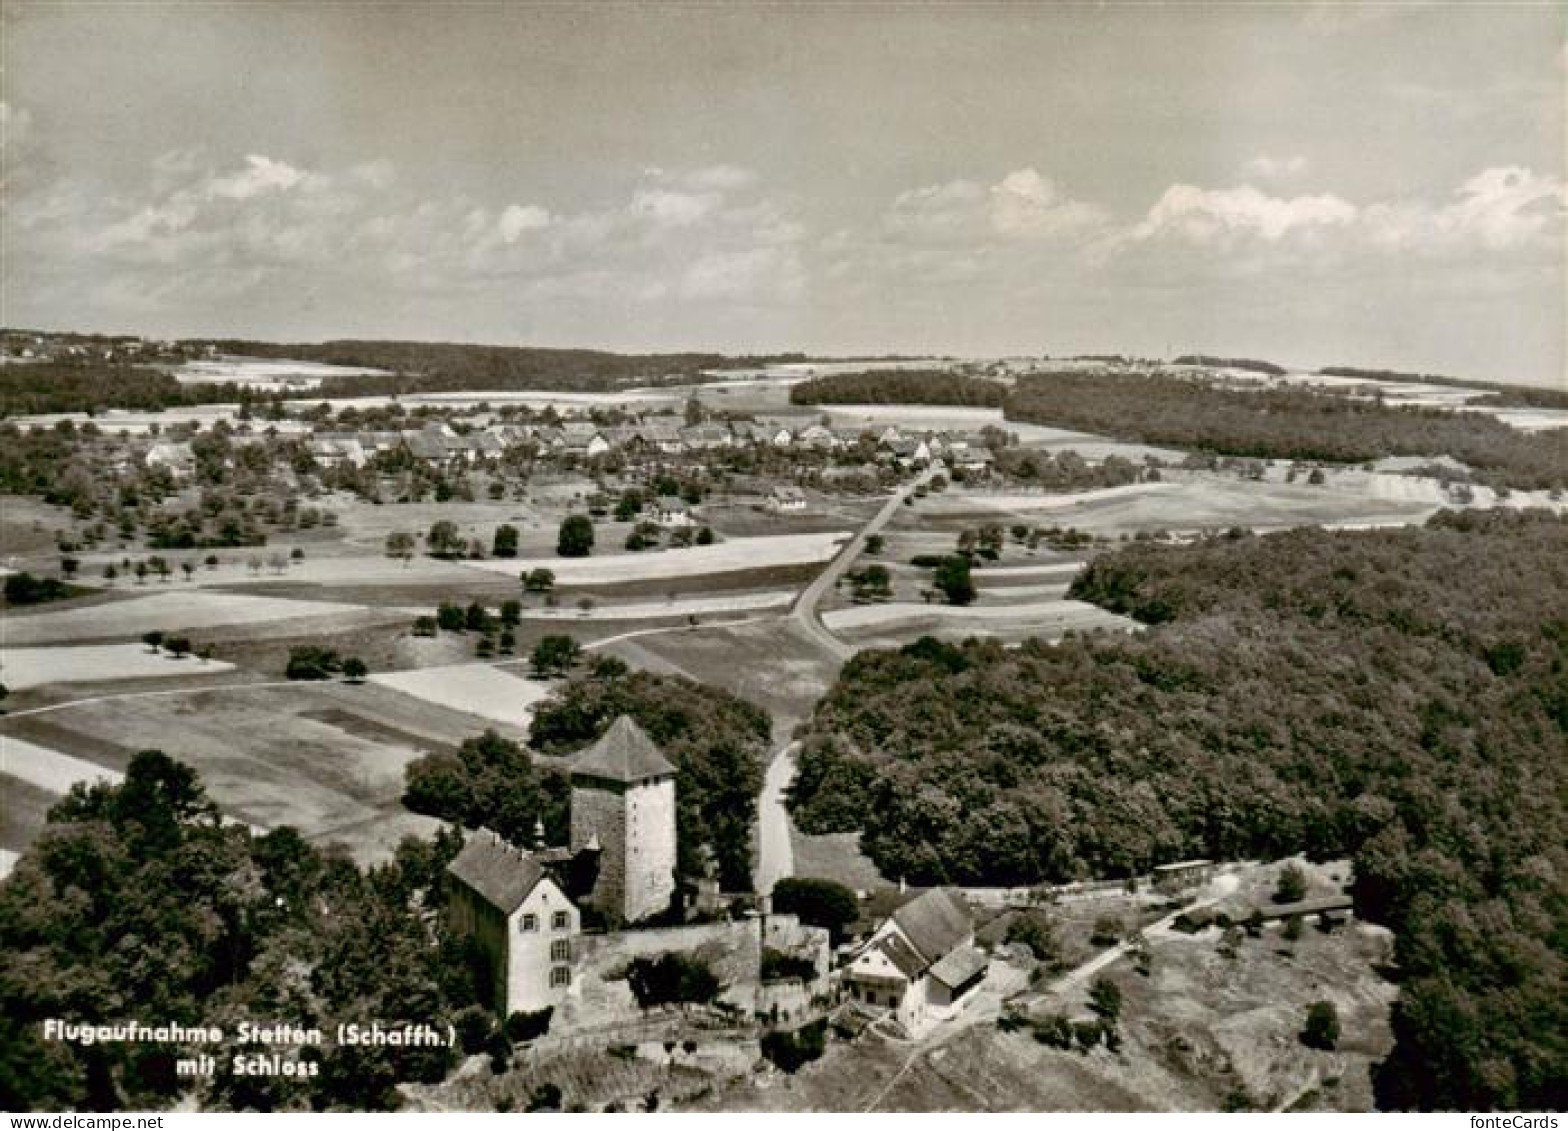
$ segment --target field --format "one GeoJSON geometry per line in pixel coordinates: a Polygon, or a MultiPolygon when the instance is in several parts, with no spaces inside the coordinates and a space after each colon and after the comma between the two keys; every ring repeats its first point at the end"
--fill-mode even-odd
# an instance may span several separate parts
{"type": "Polygon", "coordinates": [[[172,590],[83,608],[44,609],[24,615],[7,615],[5,622],[6,645],[14,647],[121,638],[138,638],[147,631],[196,630],[310,619],[319,622],[315,631],[328,631],[333,627],[347,627],[370,616],[384,619],[386,613],[339,603],[217,593],[209,591],[172,590]]]}
{"type": "Polygon", "coordinates": [[[557,584],[602,584],[644,579],[671,578],[738,571],[793,564],[825,562],[835,554],[848,532],[828,532],[733,539],[712,545],[641,553],[625,553],[569,559],[556,557],[506,560],[487,560],[468,563],[474,568],[516,574],[520,571],[544,568],[554,571],[557,584]]]}
{"type": "Polygon", "coordinates": [[[549,684],[515,677],[485,663],[467,663],[370,676],[370,682],[440,706],[477,716],[482,719],[526,729],[531,720],[534,705],[549,693],[549,684]]]}
{"type": "Polygon", "coordinates": [[[167,653],[155,652],[141,644],[101,645],[27,648],[0,648],[0,679],[12,692],[52,683],[76,683],[218,674],[234,670],[232,665],[214,660],[204,661],[192,658],[177,659],[167,653]]]}

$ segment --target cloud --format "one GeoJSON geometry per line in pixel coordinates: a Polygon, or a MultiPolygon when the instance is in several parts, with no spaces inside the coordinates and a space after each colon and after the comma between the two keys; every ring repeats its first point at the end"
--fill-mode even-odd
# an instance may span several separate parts
{"type": "Polygon", "coordinates": [[[1266,154],[1261,154],[1248,161],[1244,167],[1244,174],[1248,177],[1270,181],[1284,180],[1297,176],[1305,171],[1308,166],[1307,158],[1303,155],[1297,154],[1286,157],[1277,157],[1266,154]]]}
{"type": "Polygon", "coordinates": [[[1366,228],[1372,240],[1381,246],[1398,249],[1417,248],[1439,252],[1459,247],[1478,247],[1497,252],[1554,242],[1561,251],[1568,211],[1568,191],[1563,182],[1520,166],[1486,168],[1461,184],[1447,205],[1434,207],[1420,201],[1388,202],[1366,209],[1366,228]]]}
{"type": "Polygon", "coordinates": [[[1291,233],[1327,227],[1343,227],[1354,223],[1360,213],[1356,206],[1333,194],[1287,198],[1272,196],[1249,184],[1227,189],[1207,189],[1185,184],[1172,185],[1129,234],[1132,240],[1147,240],[1164,235],[1176,235],[1196,243],[1208,243],[1238,235],[1254,235],[1275,243],[1291,233]]]}
{"type": "Polygon", "coordinates": [[[695,224],[710,214],[723,201],[719,193],[696,194],[663,189],[642,189],[635,193],[628,207],[630,212],[659,226],[684,227],[695,224]]]}
{"type": "Polygon", "coordinates": [[[211,179],[206,188],[210,195],[236,200],[245,200],[272,191],[286,191],[300,184],[306,177],[305,173],[282,161],[275,161],[263,155],[253,154],[247,156],[245,168],[235,173],[211,179]]]}
{"type": "Polygon", "coordinates": [[[512,203],[503,211],[498,221],[498,230],[503,243],[514,244],[523,233],[548,227],[551,218],[548,211],[535,205],[521,206],[512,203]]]}
{"type": "Polygon", "coordinates": [[[1078,236],[1106,222],[1107,214],[1098,206],[1074,200],[1063,193],[1052,180],[1030,166],[1010,172],[998,182],[988,186],[965,178],[899,193],[883,216],[884,225],[889,231],[914,238],[1015,240],[1078,236]]]}
{"type": "Polygon", "coordinates": [[[1035,238],[1074,234],[1094,227],[1105,221],[1106,215],[1099,206],[1083,203],[1063,196],[1052,181],[1030,167],[1010,173],[990,189],[992,229],[1000,235],[1035,238]]]}

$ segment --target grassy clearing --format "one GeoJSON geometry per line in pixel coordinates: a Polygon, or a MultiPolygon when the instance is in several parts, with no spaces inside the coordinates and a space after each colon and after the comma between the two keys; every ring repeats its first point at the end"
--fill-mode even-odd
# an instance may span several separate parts
{"type": "Polygon", "coordinates": [[[555,558],[474,561],[467,564],[473,568],[514,574],[523,569],[545,568],[554,571],[558,584],[610,584],[654,578],[672,578],[829,561],[847,535],[839,532],[734,539],[712,545],[634,554],[619,553],[575,559],[555,558]]]}
{"type": "Polygon", "coordinates": [[[549,694],[549,683],[519,678],[484,663],[470,663],[370,676],[371,682],[437,705],[474,715],[485,721],[506,723],[520,728],[527,727],[532,718],[534,705],[549,694]]]}
{"type": "Polygon", "coordinates": [[[359,607],[335,603],[213,593],[174,588],[172,581],[169,590],[89,608],[76,608],[6,619],[6,637],[8,646],[48,645],[91,640],[138,638],[149,630],[195,630],[322,617],[351,618],[366,611],[359,607]]]}

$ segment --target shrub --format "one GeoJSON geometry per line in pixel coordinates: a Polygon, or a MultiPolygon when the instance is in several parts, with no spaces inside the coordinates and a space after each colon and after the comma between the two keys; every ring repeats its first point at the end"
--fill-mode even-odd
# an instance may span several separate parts
{"type": "Polygon", "coordinates": [[[796,914],[804,924],[829,929],[835,943],[841,942],[845,929],[859,917],[859,902],[854,892],[843,885],[827,879],[788,877],[777,881],[772,894],[772,908],[778,914],[796,914]]]}
{"type": "Polygon", "coordinates": [[[653,959],[635,958],[628,968],[627,980],[641,1008],[648,1009],[657,1005],[683,1002],[702,1003],[711,1001],[721,989],[717,977],[704,962],[672,951],[653,959]]]}
{"type": "Polygon", "coordinates": [[[1321,1000],[1312,1003],[1308,1008],[1304,1027],[1300,1035],[1301,1042],[1308,1047],[1328,1051],[1332,1051],[1337,1045],[1340,1035],[1340,1024],[1337,1009],[1332,1002],[1321,1000]]]}
{"type": "Polygon", "coordinates": [[[287,679],[294,680],[326,680],[341,669],[341,662],[335,650],[313,645],[291,647],[285,673],[287,679]]]}
{"type": "Polygon", "coordinates": [[[515,1044],[534,1040],[548,1033],[554,1007],[548,1006],[541,1010],[532,1012],[515,1012],[508,1016],[505,1023],[505,1032],[508,1039],[515,1044]]]}
{"type": "Polygon", "coordinates": [[[777,1031],[766,1033],[761,1040],[761,1051],[767,1059],[785,1073],[793,1074],[806,1064],[821,1057],[825,1049],[826,1039],[826,1019],[820,1019],[793,1032],[777,1031]]]}
{"type": "Polygon", "coordinates": [[[1307,889],[1307,878],[1303,869],[1294,862],[1289,862],[1280,871],[1275,891],[1272,898],[1275,903],[1295,903],[1304,899],[1307,889]]]}

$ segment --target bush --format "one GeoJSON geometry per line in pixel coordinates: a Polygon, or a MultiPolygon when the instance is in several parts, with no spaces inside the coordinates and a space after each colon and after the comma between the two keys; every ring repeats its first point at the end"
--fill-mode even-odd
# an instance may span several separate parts
{"type": "Polygon", "coordinates": [[[7,575],[3,586],[6,604],[19,606],[53,601],[70,595],[70,589],[58,580],[47,578],[37,578],[25,571],[7,575]]]}
{"type": "Polygon", "coordinates": [[[1274,903],[1296,903],[1304,899],[1307,891],[1307,878],[1303,869],[1294,862],[1289,862],[1280,871],[1275,891],[1272,897],[1274,903]]]}
{"type": "Polygon", "coordinates": [[[558,533],[557,554],[562,557],[584,557],[590,555],[594,544],[594,531],[591,519],[584,515],[571,515],[562,521],[558,533]]]}
{"type": "Polygon", "coordinates": [[[806,1064],[821,1057],[825,1049],[826,1039],[826,1019],[820,1019],[793,1032],[777,1031],[766,1033],[761,1040],[761,1051],[768,1060],[785,1073],[793,1074],[806,1064]]]}
{"type": "Polygon", "coordinates": [[[341,669],[341,662],[335,650],[312,645],[291,647],[285,673],[287,679],[294,680],[327,680],[341,669]]]}
{"type": "Polygon", "coordinates": [[[721,988],[716,975],[701,961],[672,951],[655,959],[635,958],[628,968],[627,980],[641,1008],[648,1009],[658,1005],[683,1002],[704,1003],[712,1001],[721,988]]]}
{"type": "Polygon", "coordinates": [[[1301,1042],[1308,1047],[1328,1051],[1334,1050],[1340,1037],[1340,1024],[1337,1009],[1332,1002],[1321,1000],[1312,1003],[1308,1008],[1304,1027],[1300,1035],[1301,1042]]]}
{"type": "Polygon", "coordinates": [[[842,941],[845,929],[859,917],[859,902],[854,892],[843,885],[827,879],[787,877],[776,882],[772,896],[772,909],[777,914],[796,914],[802,923],[828,929],[835,944],[842,941]]]}
{"type": "Polygon", "coordinates": [[[760,977],[763,982],[770,981],[796,979],[810,981],[816,977],[816,964],[809,958],[790,954],[765,947],[762,952],[760,967],[760,977]]]}
{"type": "Polygon", "coordinates": [[[1112,915],[1100,917],[1095,921],[1090,941],[1095,946],[1112,946],[1119,942],[1125,929],[1122,921],[1119,917],[1112,915]]]}
{"type": "Polygon", "coordinates": [[[1028,947],[1036,960],[1047,967],[1055,967],[1061,965],[1061,948],[1049,916],[1042,910],[1032,908],[1018,912],[1009,923],[1004,941],[1009,944],[1020,943],[1028,947]]]}
{"type": "Polygon", "coordinates": [[[505,1032],[509,1041],[517,1045],[543,1036],[548,1032],[553,1012],[553,1007],[548,1006],[542,1010],[531,1012],[515,1012],[508,1016],[505,1023],[505,1032]]]}

